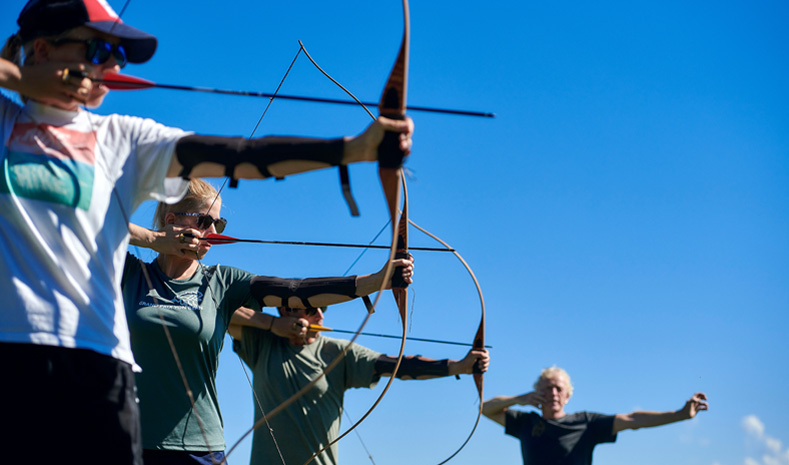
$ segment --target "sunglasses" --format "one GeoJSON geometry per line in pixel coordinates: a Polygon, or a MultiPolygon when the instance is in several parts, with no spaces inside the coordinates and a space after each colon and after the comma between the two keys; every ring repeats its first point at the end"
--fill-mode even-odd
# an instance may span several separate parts
{"type": "Polygon", "coordinates": [[[127,58],[125,48],[119,44],[113,44],[101,38],[85,39],[78,39],[64,38],[53,41],[53,45],[60,45],[66,43],[77,43],[86,45],[86,60],[95,65],[100,65],[108,61],[110,56],[114,56],[115,60],[119,67],[123,68],[127,63],[127,58]]]}
{"type": "Polygon", "coordinates": [[[214,219],[211,215],[202,213],[173,213],[176,215],[197,217],[197,225],[198,229],[204,230],[210,228],[213,224],[217,233],[222,233],[227,225],[227,220],[224,218],[220,218],[214,219]]]}
{"type": "Polygon", "coordinates": [[[286,312],[293,313],[299,312],[301,310],[305,311],[304,312],[305,316],[313,316],[318,313],[317,312],[318,308],[313,307],[309,307],[304,309],[293,308],[287,307],[281,307],[282,310],[286,312]]]}

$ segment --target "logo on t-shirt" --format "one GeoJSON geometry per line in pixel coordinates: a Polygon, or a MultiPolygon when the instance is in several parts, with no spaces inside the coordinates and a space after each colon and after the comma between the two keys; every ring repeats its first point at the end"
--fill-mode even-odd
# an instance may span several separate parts
{"type": "Polygon", "coordinates": [[[0,173],[0,192],[14,194],[19,197],[65,205],[85,210],[89,209],[92,195],[95,170],[95,158],[96,136],[94,132],[84,132],[46,124],[18,123],[14,127],[5,149],[3,169],[0,173]]]}
{"type": "Polygon", "coordinates": [[[544,421],[540,420],[538,420],[538,422],[534,425],[530,434],[534,437],[540,437],[545,431],[545,425],[544,421]]]}

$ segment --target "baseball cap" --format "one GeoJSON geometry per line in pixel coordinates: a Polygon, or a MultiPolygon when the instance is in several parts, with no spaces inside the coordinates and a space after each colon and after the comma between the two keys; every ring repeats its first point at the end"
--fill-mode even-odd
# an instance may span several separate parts
{"type": "Polygon", "coordinates": [[[125,24],[105,0],[30,0],[20,13],[17,23],[20,28],[19,32],[23,43],[39,37],[53,36],[79,26],[85,26],[95,30],[119,37],[126,52],[128,61],[134,63],[142,63],[148,61],[153,55],[157,46],[157,40],[154,36],[133,27],[125,24]]]}

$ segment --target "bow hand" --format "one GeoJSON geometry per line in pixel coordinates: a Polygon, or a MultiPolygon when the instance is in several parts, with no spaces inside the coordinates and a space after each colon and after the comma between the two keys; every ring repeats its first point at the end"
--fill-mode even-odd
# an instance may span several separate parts
{"type": "Polygon", "coordinates": [[[376,161],[381,159],[380,151],[383,150],[387,159],[384,163],[384,167],[400,168],[404,157],[409,155],[412,143],[412,136],[414,129],[414,122],[408,117],[397,119],[381,116],[367,127],[364,132],[355,137],[346,139],[343,156],[343,165],[363,161],[376,161]]]}
{"type": "Polygon", "coordinates": [[[485,349],[471,349],[463,359],[456,362],[450,362],[450,375],[454,375],[478,373],[486,372],[488,369],[490,361],[489,352],[485,349]]]}

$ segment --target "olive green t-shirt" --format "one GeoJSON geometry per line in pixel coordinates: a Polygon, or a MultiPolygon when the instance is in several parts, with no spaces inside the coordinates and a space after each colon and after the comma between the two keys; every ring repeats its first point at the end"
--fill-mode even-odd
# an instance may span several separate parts
{"type": "MultiPolygon", "coordinates": [[[[268,465],[282,463],[274,443],[275,438],[286,464],[303,464],[316,452],[338,436],[343,406],[344,391],[351,388],[373,388],[380,378],[374,371],[375,362],[382,354],[353,343],[342,361],[309,391],[269,421],[274,437],[266,427],[256,429],[253,438],[250,465],[268,465]]],[[[252,370],[254,377],[254,388],[264,411],[272,410],[322,373],[325,367],[335,359],[349,342],[320,335],[314,343],[304,346],[292,346],[288,340],[256,328],[244,327],[241,341],[234,340],[233,348],[252,370]]],[[[317,465],[332,465],[337,463],[338,448],[336,444],[314,459],[317,465]]],[[[255,422],[262,418],[260,408],[255,405],[255,422]]]]}
{"type": "Polygon", "coordinates": [[[152,290],[142,272],[143,263],[132,255],[128,255],[125,266],[122,287],[134,358],[143,371],[136,374],[140,410],[143,445],[145,449],[192,451],[221,451],[225,449],[222,418],[218,403],[215,381],[219,357],[232,313],[241,306],[259,309],[259,305],[250,295],[250,279],[255,275],[233,267],[200,265],[196,273],[189,279],[177,280],[171,279],[163,273],[155,261],[145,265],[151,280],[152,290]],[[172,339],[195,401],[194,412],[189,400],[160,319],[160,311],[172,339]],[[197,419],[199,414],[208,442],[204,438],[197,419]]]}

